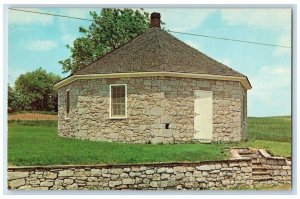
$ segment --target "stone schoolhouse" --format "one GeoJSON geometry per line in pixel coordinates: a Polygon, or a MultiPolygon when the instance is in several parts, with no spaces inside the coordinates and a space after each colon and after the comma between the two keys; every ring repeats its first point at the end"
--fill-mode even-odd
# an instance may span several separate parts
{"type": "Polygon", "coordinates": [[[251,88],[251,84],[246,76],[216,61],[179,40],[160,27],[160,13],[151,13],[151,28],[135,38],[73,74],[55,85],[58,92],[58,132],[60,136],[82,139],[115,142],[140,143],[165,143],[214,142],[219,141],[223,142],[244,140],[247,136],[247,90],[251,88]]]}

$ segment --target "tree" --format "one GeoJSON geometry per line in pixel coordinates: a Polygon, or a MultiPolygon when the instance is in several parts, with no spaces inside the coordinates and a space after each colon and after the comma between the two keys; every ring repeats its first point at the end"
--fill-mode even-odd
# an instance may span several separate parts
{"type": "Polygon", "coordinates": [[[15,93],[13,89],[9,84],[8,86],[8,112],[13,112],[17,111],[19,106],[18,105],[17,99],[15,93]]]}
{"type": "Polygon", "coordinates": [[[48,73],[41,68],[37,69],[37,70],[20,75],[15,82],[14,93],[21,110],[42,111],[57,111],[57,92],[53,88],[54,84],[60,80],[60,76],[56,75],[52,73],[48,73]]]}
{"type": "Polygon", "coordinates": [[[115,9],[102,9],[99,15],[95,12],[90,12],[90,14],[94,20],[87,30],[80,26],[79,31],[84,35],[76,39],[73,43],[73,47],[67,45],[71,52],[71,57],[64,60],[58,61],[62,66],[63,72],[69,72],[73,73],[94,61],[99,57],[131,40],[148,29],[150,25],[149,18],[149,14],[143,11],[143,9],[132,10],[132,9],[115,9]]]}

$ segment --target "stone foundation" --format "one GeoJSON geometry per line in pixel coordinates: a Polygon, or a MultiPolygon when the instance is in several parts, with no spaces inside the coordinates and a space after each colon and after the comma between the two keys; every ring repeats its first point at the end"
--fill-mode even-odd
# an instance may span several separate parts
{"type": "Polygon", "coordinates": [[[145,77],[143,78],[119,78],[109,79],[79,80],[59,89],[58,94],[58,131],[60,136],[84,139],[114,142],[143,143],[178,143],[197,142],[194,139],[194,91],[197,90],[213,91],[213,142],[220,141],[224,142],[233,141],[238,141],[246,139],[247,92],[240,82],[212,80],[166,77],[145,77]],[[110,84],[127,84],[127,113],[128,117],[125,119],[109,119],[109,88],[110,84]],[[71,106],[69,119],[65,119],[65,90],[70,89],[71,106]],[[166,124],[169,124],[168,129],[166,129],[166,124]]]}
{"type": "Polygon", "coordinates": [[[285,184],[291,184],[291,162],[283,158],[275,158],[268,155],[264,150],[252,151],[248,149],[233,149],[232,152],[235,158],[230,160],[216,161],[208,161],[193,163],[163,163],[141,164],[108,165],[56,166],[18,167],[8,167],[8,189],[29,190],[113,190],[121,190],[125,189],[138,190],[176,190],[189,189],[193,190],[212,189],[223,189],[264,184],[272,185],[285,184]]]}

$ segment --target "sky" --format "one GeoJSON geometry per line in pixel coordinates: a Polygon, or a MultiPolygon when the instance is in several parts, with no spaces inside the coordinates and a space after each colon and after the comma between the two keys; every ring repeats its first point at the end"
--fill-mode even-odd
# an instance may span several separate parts
{"type": "MultiPolygon", "coordinates": [[[[291,49],[229,41],[171,33],[179,39],[216,60],[247,76],[253,88],[248,91],[248,115],[257,117],[291,115],[291,49]]],[[[160,12],[162,21],[165,22],[165,28],[169,30],[220,37],[251,41],[286,46],[291,46],[291,9],[244,9],[240,8],[230,9],[217,9],[207,8],[187,9],[147,8],[145,12],[160,12]]],[[[66,46],[67,44],[72,45],[73,40],[82,35],[78,30],[80,26],[87,27],[92,23],[88,21],[78,20],[9,10],[8,15],[8,80],[11,87],[19,75],[41,67],[45,70],[65,77],[70,74],[62,73],[61,65],[57,62],[69,57],[70,53],[66,46]]],[[[100,12],[100,8],[25,8],[29,10],[92,19],[88,12],[93,11],[100,12]]]]}

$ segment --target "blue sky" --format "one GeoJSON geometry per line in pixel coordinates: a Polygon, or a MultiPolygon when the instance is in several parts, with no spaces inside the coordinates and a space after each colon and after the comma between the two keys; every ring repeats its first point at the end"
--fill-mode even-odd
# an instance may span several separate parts
{"type": "MultiPolygon", "coordinates": [[[[248,93],[248,116],[266,116],[291,115],[291,53],[290,49],[249,44],[184,35],[172,33],[176,37],[211,57],[248,76],[253,87],[248,93]]],[[[65,46],[79,36],[78,27],[88,27],[91,22],[21,12],[9,10],[8,21],[8,79],[11,86],[20,74],[42,67],[49,72],[59,74],[63,77],[69,74],[63,74],[58,61],[70,57],[70,52],[65,46]]],[[[272,44],[290,46],[291,40],[291,9],[167,9],[163,9],[144,9],[150,13],[154,11],[161,13],[162,19],[166,24],[165,28],[171,30],[199,34],[253,41],[272,44]]],[[[93,10],[99,11],[101,9],[89,8],[35,8],[31,10],[91,19],[88,11],[93,10]]]]}

